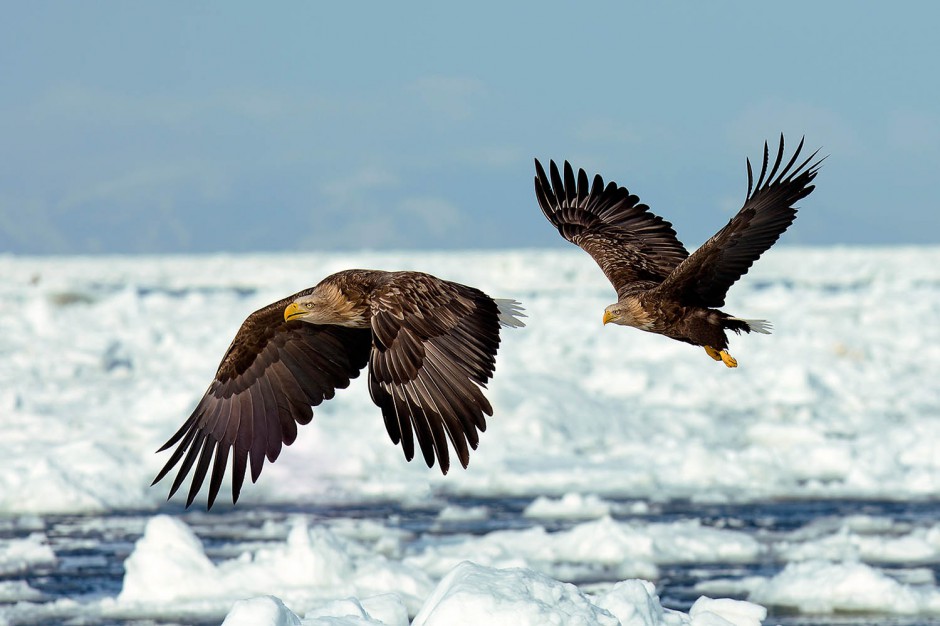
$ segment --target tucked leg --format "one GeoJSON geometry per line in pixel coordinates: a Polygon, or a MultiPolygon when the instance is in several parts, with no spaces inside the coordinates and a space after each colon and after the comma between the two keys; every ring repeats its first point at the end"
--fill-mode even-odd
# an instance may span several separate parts
{"type": "Polygon", "coordinates": [[[703,346],[707,354],[713,359],[717,361],[722,360],[721,353],[710,346],[705,345],[707,346],[703,346]]]}

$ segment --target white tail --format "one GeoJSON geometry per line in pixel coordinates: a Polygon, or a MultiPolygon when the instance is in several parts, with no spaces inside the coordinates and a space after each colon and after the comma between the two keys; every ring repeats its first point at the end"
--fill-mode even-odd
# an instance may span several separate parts
{"type": "Polygon", "coordinates": [[[518,301],[511,299],[498,299],[494,299],[498,307],[499,311],[498,315],[500,324],[504,326],[516,328],[524,327],[525,323],[519,318],[527,316],[522,312],[524,309],[518,301]]]}
{"type": "Polygon", "coordinates": [[[772,323],[767,320],[755,319],[731,318],[746,323],[749,328],[749,332],[755,332],[763,334],[770,334],[773,328],[772,323]]]}

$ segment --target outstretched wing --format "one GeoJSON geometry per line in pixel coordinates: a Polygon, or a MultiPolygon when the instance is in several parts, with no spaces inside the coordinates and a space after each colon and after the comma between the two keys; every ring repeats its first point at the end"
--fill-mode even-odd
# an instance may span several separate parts
{"type": "Polygon", "coordinates": [[[252,483],[258,479],[266,456],[272,463],[278,456],[283,445],[290,445],[296,438],[298,424],[308,424],[312,418],[312,407],[333,396],[336,388],[346,388],[368,361],[372,333],[367,329],[356,329],[294,321],[284,322],[283,310],[297,295],[274,303],[251,314],[239,329],[207,391],[189,418],[158,452],[177,444],[173,454],[153,482],[157,482],[182,460],[169,494],[171,498],[195,465],[195,472],[185,506],[190,506],[201,487],[214,457],[209,487],[208,508],[212,506],[220,488],[228,458],[232,454],[232,498],[236,503],[250,459],[252,483]]]}
{"type": "Polygon", "coordinates": [[[660,282],[689,255],[678,239],[670,222],[650,212],[647,205],[639,203],[639,198],[612,181],[605,186],[601,175],[596,175],[590,188],[585,170],[579,169],[576,181],[571,165],[565,161],[563,180],[554,161],[550,161],[550,180],[540,163],[536,160],[535,192],[542,211],[563,237],[586,251],[598,264],[619,294],[636,281],[660,282]]]}
{"type": "Polygon", "coordinates": [[[447,440],[451,443],[462,466],[466,467],[469,461],[469,448],[475,449],[479,441],[478,432],[486,429],[485,416],[493,416],[492,408],[480,389],[493,374],[499,341],[500,313],[498,303],[479,290],[416,272],[400,272],[390,275],[390,281],[373,293],[371,302],[374,345],[370,360],[369,388],[373,401],[381,408],[387,431],[393,442],[400,442],[407,460],[413,459],[415,436],[428,467],[433,466],[436,454],[441,471],[446,474],[450,465],[447,440]]]}
{"type": "Polygon", "coordinates": [[[812,162],[818,150],[794,168],[803,147],[803,139],[786,166],[780,169],[784,151],[784,139],[781,133],[778,151],[772,168],[768,174],[769,150],[765,141],[762,169],[755,186],[750,161],[747,161],[748,191],[744,205],[729,223],[685,260],[663,283],[658,289],[676,294],[687,304],[708,307],[723,307],[726,294],[731,285],[739,279],[763,253],[771,247],[794,220],[797,210],[794,204],[811,193],[815,187],[811,185],[823,159],[812,162]]]}

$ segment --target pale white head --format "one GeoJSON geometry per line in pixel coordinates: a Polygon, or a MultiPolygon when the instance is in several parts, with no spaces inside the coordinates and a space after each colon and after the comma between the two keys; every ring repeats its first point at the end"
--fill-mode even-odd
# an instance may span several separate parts
{"type": "Polygon", "coordinates": [[[603,323],[606,324],[610,322],[620,325],[635,327],[644,330],[650,330],[653,325],[653,320],[650,315],[643,307],[639,300],[634,297],[627,297],[617,302],[606,307],[603,316],[603,323]]]}
{"type": "Polygon", "coordinates": [[[317,286],[311,293],[298,297],[284,309],[284,321],[298,320],[314,324],[328,324],[360,328],[369,326],[368,307],[364,304],[351,301],[336,285],[325,283],[317,286]]]}
{"type": "Polygon", "coordinates": [[[612,322],[613,323],[621,325],[628,325],[625,320],[626,308],[619,302],[607,306],[604,311],[602,320],[605,325],[612,322]]]}

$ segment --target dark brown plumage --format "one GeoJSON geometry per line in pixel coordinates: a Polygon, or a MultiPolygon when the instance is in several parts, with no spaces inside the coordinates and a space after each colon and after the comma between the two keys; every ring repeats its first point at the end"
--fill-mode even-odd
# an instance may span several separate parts
{"type": "Polygon", "coordinates": [[[256,311],[245,320],[223,358],[213,382],[189,418],[158,452],[177,447],[153,482],[157,482],[179,463],[180,467],[170,490],[170,498],[195,467],[186,507],[191,505],[211,468],[207,508],[211,508],[220,489],[228,458],[232,456],[232,498],[236,503],[249,465],[252,482],[258,480],[265,458],[273,463],[284,445],[291,445],[297,436],[297,424],[309,424],[315,407],[351,382],[368,362],[370,395],[381,409],[392,442],[401,443],[407,461],[413,459],[415,438],[429,468],[436,458],[443,473],[449,471],[448,439],[465,468],[493,409],[481,391],[494,372],[500,325],[521,327],[519,303],[509,300],[494,300],[479,290],[422,273],[350,270],[331,275],[315,286],[256,311]]]}
{"type": "Polygon", "coordinates": [[[796,219],[796,202],[810,194],[822,159],[813,162],[818,150],[796,166],[804,141],[783,168],[784,140],[781,134],[778,152],[769,173],[769,149],[765,141],[762,168],[755,186],[749,159],[747,163],[748,191],[744,205],[729,223],[690,256],[678,239],[670,223],[652,212],[625,188],[610,181],[606,186],[600,175],[596,175],[590,188],[585,170],[579,170],[577,180],[569,163],[565,161],[563,177],[553,161],[548,176],[536,159],[535,193],[542,211],[565,239],[581,247],[597,262],[618,293],[618,302],[605,308],[604,321],[631,326],[703,347],[711,357],[735,368],[736,362],[727,352],[726,330],[768,333],[771,325],[763,320],[744,320],[720,311],[728,290],[796,219]]]}

